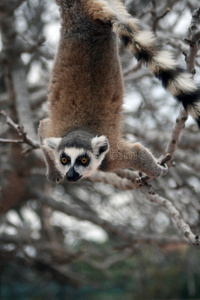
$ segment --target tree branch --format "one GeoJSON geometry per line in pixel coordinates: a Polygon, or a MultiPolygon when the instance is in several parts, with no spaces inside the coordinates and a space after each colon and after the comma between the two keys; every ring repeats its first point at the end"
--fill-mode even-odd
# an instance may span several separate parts
{"type": "MultiPolygon", "coordinates": [[[[188,30],[189,30],[191,36],[189,41],[188,39],[187,41],[190,46],[188,56],[187,54],[185,59],[187,66],[187,70],[192,73],[194,70],[195,60],[198,49],[198,45],[200,37],[199,36],[199,26],[198,26],[200,14],[200,7],[192,13],[192,17],[190,26],[188,30]]],[[[171,158],[173,158],[174,153],[176,149],[181,132],[185,125],[185,121],[186,121],[188,117],[188,113],[183,109],[185,108],[181,108],[178,118],[177,117],[176,122],[173,127],[171,140],[166,150],[166,152],[170,154],[171,158]]]]}
{"type": "Polygon", "coordinates": [[[154,192],[151,188],[146,186],[147,187],[141,187],[140,190],[146,197],[148,201],[154,202],[160,205],[161,206],[165,207],[175,222],[177,226],[184,234],[187,238],[194,246],[199,247],[200,245],[200,239],[198,235],[194,235],[191,230],[189,226],[189,225],[186,224],[182,218],[180,213],[170,201],[165,198],[160,196],[154,192]]]}
{"type": "Polygon", "coordinates": [[[24,130],[23,126],[21,126],[17,124],[9,117],[5,111],[0,111],[0,116],[1,114],[4,118],[7,124],[15,130],[22,139],[20,140],[14,140],[4,139],[0,139],[0,142],[13,143],[23,143],[28,145],[33,149],[39,149],[40,147],[39,143],[35,142],[34,140],[30,138],[24,130]]]}
{"type": "Polygon", "coordinates": [[[166,152],[167,153],[170,155],[171,159],[174,157],[174,153],[177,147],[178,141],[183,128],[185,127],[185,121],[187,120],[188,116],[188,115],[184,108],[181,108],[180,111],[178,118],[177,117],[176,122],[173,127],[170,141],[167,147],[166,152]]]}
{"type": "Polygon", "coordinates": [[[157,1],[153,0],[151,1],[153,6],[151,10],[150,11],[152,15],[153,18],[153,22],[152,29],[155,33],[159,20],[165,17],[170,11],[171,10],[170,7],[167,7],[166,10],[159,15],[157,14],[156,9],[156,2],[157,1]]]}
{"type": "MultiPolygon", "coordinates": [[[[105,172],[101,172],[99,171],[97,172],[89,178],[91,180],[95,182],[103,182],[107,184],[109,184],[118,189],[123,190],[136,189],[138,186],[138,184],[136,180],[136,176],[134,179],[134,176],[127,178],[126,175],[128,175],[128,171],[124,170],[120,170],[119,173],[122,176],[118,176],[118,174],[105,172]],[[123,177],[122,173],[125,172],[123,177]]],[[[130,172],[131,174],[131,171],[130,172]]]]}
{"type": "Polygon", "coordinates": [[[191,22],[189,28],[190,38],[185,40],[189,45],[189,51],[185,58],[187,66],[187,70],[192,73],[194,74],[195,72],[195,59],[199,48],[200,32],[199,24],[200,14],[200,6],[199,8],[193,11],[192,16],[191,22]]]}

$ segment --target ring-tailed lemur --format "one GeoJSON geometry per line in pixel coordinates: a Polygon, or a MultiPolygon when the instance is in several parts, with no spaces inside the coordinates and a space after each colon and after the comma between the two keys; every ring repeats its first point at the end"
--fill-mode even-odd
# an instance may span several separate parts
{"type": "Polygon", "coordinates": [[[167,172],[167,167],[159,165],[151,153],[139,143],[132,144],[123,139],[121,127],[121,113],[123,100],[124,86],[117,48],[117,36],[121,39],[126,47],[132,52],[138,61],[142,60],[149,68],[157,78],[161,80],[165,88],[171,92],[184,107],[197,121],[200,127],[200,89],[194,84],[191,74],[179,67],[169,52],[162,49],[152,32],[142,28],[138,20],[131,17],[120,0],[56,0],[60,7],[61,19],[61,28],[59,48],[55,59],[48,98],[49,102],[49,118],[40,122],[39,133],[41,145],[48,169],[48,178],[54,182],[58,182],[65,176],[68,181],[74,182],[83,177],[89,176],[98,170],[111,171],[122,168],[132,168],[145,173],[151,177],[161,176],[167,172]]]}

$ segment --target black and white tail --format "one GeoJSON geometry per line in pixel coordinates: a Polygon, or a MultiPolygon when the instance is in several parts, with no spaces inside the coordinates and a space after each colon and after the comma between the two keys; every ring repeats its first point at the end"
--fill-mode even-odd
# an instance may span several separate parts
{"type": "Polygon", "coordinates": [[[120,0],[81,0],[87,3],[87,8],[90,15],[93,19],[100,19],[105,22],[110,22],[114,31],[124,44],[135,57],[138,61],[142,61],[151,71],[154,75],[157,78],[161,81],[165,89],[169,91],[179,102],[181,102],[186,111],[197,121],[199,127],[200,129],[200,87],[195,84],[192,77],[192,74],[182,68],[178,65],[170,52],[163,49],[155,35],[149,30],[143,29],[139,21],[128,14],[124,6],[120,0]]]}
{"type": "Polygon", "coordinates": [[[130,34],[130,28],[128,25],[127,34],[124,31],[125,26],[118,23],[118,27],[116,31],[114,25],[113,29],[127,47],[134,55],[137,60],[142,62],[149,68],[156,78],[160,80],[165,89],[169,91],[179,102],[181,102],[186,111],[197,121],[199,128],[200,126],[200,87],[195,84],[192,75],[187,71],[182,68],[178,65],[170,52],[162,49],[161,45],[159,45],[156,36],[150,31],[141,29],[134,20],[130,20],[130,23],[133,22],[134,28],[137,26],[137,31],[133,30],[130,34]],[[120,30],[120,26],[122,26],[122,31],[120,30]]]}

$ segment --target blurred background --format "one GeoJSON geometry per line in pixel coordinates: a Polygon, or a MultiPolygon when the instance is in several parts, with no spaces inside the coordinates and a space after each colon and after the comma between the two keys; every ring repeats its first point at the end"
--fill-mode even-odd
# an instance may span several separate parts
{"type": "MultiPolygon", "coordinates": [[[[84,180],[74,185],[64,182],[56,187],[47,181],[44,161],[40,149],[31,151],[29,146],[18,143],[0,142],[0,299],[40,300],[45,299],[109,300],[116,299],[200,299],[200,252],[190,244],[180,231],[164,208],[148,201],[138,189],[122,191],[102,182],[95,182],[84,180]]],[[[50,74],[59,38],[59,11],[53,0],[0,0],[0,109],[5,111],[15,123],[23,125],[24,129],[33,140],[37,142],[37,128],[40,120],[46,117],[48,105],[46,101],[50,74]]],[[[119,52],[123,70],[126,91],[125,95],[123,124],[125,136],[132,142],[139,141],[151,150],[157,158],[163,155],[169,142],[173,125],[179,112],[180,107],[148,70],[134,59],[119,41],[119,52]]],[[[189,118],[183,131],[168,175],[152,182],[153,189],[160,195],[171,201],[195,234],[199,235],[200,214],[200,134],[194,121],[189,118]]],[[[126,4],[130,13],[154,30],[164,45],[173,52],[181,66],[186,67],[185,58],[189,46],[184,40],[188,35],[192,12],[200,5],[198,0],[171,0],[155,1],[127,0],[126,4]]],[[[20,139],[15,130],[8,126],[4,118],[0,115],[0,139],[20,139]]],[[[200,83],[200,51],[196,57],[196,70],[195,81],[200,83]]]]}

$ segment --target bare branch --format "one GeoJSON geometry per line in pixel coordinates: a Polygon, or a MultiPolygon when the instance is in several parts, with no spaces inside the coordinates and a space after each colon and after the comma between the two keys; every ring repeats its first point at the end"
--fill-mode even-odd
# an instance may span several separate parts
{"type": "Polygon", "coordinates": [[[5,119],[6,123],[13,128],[17,132],[20,137],[22,137],[22,140],[12,140],[0,139],[0,142],[15,143],[23,143],[28,145],[33,149],[39,149],[40,147],[39,143],[35,142],[34,140],[30,138],[24,130],[23,126],[21,126],[13,122],[13,120],[9,117],[5,111],[0,111],[0,115],[2,115],[5,119]]]}
{"type": "Polygon", "coordinates": [[[24,141],[23,140],[19,140],[15,139],[17,140],[11,139],[6,139],[0,138],[0,143],[12,143],[17,144],[24,143],[24,141]]]}
{"type": "MultiPolygon", "coordinates": [[[[194,70],[195,60],[198,49],[198,45],[200,37],[199,36],[199,26],[198,26],[200,14],[200,7],[194,11],[192,15],[192,18],[189,30],[191,36],[190,40],[187,40],[190,46],[188,55],[185,54],[186,58],[185,58],[187,65],[187,70],[192,73],[192,71],[194,75],[194,70]]],[[[180,113],[173,127],[171,140],[167,148],[166,152],[169,153],[172,158],[176,149],[181,132],[185,125],[185,121],[186,121],[188,117],[188,113],[182,108],[181,107],[180,113]]]]}
{"type": "Polygon", "coordinates": [[[171,216],[175,222],[177,226],[184,234],[191,243],[195,246],[199,247],[200,245],[200,239],[198,235],[194,235],[191,230],[189,226],[189,225],[186,224],[182,218],[180,213],[170,201],[165,198],[160,196],[153,191],[153,190],[146,187],[141,187],[140,190],[146,197],[149,201],[154,202],[166,208],[168,212],[171,216]]]}
{"type": "Polygon", "coordinates": [[[171,10],[170,7],[167,7],[167,9],[159,15],[157,14],[156,7],[156,1],[152,0],[154,1],[151,1],[153,5],[152,9],[150,11],[152,15],[153,19],[152,31],[153,30],[155,32],[158,25],[159,20],[160,20],[166,16],[170,11],[171,10]]]}
{"type": "MultiPolygon", "coordinates": [[[[92,175],[90,179],[95,182],[103,182],[107,184],[109,184],[118,189],[123,190],[136,189],[138,186],[138,184],[135,177],[130,180],[130,176],[129,178],[121,178],[123,177],[122,174],[123,170],[121,170],[120,169],[119,174],[122,176],[118,176],[118,174],[112,173],[97,172],[93,175],[92,175]]],[[[128,175],[127,171],[124,170],[125,171],[124,176],[128,175]]]]}
{"type": "Polygon", "coordinates": [[[116,226],[110,222],[99,217],[87,211],[82,210],[76,206],[74,206],[70,205],[65,202],[59,202],[53,199],[53,198],[38,191],[31,191],[33,197],[37,197],[41,202],[51,207],[55,210],[57,210],[67,214],[67,215],[72,216],[80,220],[86,220],[91,222],[103,228],[107,231],[120,237],[128,241],[136,242],[135,238],[127,231],[127,227],[126,229],[122,226],[116,226]]]}
{"type": "Polygon", "coordinates": [[[190,38],[185,40],[189,45],[189,51],[185,58],[187,66],[187,70],[192,73],[194,74],[195,70],[195,60],[197,53],[199,45],[200,35],[199,21],[200,17],[200,6],[199,8],[195,10],[192,14],[192,17],[190,26],[188,30],[189,30],[190,34],[190,38]]]}
{"type": "Polygon", "coordinates": [[[167,147],[166,152],[167,153],[170,155],[171,159],[173,158],[175,150],[176,150],[179,138],[183,128],[185,127],[185,122],[187,119],[188,115],[186,111],[182,108],[181,107],[180,112],[178,118],[176,119],[176,123],[174,125],[172,130],[172,134],[171,139],[167,147]]]}

